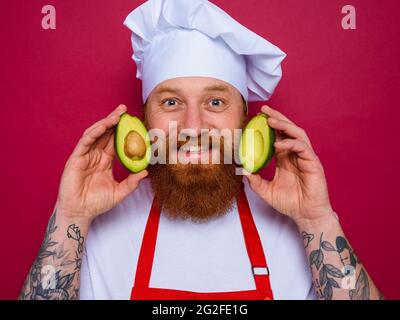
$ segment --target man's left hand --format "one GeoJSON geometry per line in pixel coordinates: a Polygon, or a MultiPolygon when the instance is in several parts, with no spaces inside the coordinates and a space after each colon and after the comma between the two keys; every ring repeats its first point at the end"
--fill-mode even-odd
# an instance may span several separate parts
{"type": "Polygon", "coordinates": [[[330,203],[325,176],[322,164],[312,148],[311,143],[305,131],[279,112],[267,106],[263,106],[261,111],[268,115],[268,123],[271,128],[275,129],[276,137],[275,145],[276,169],[274,177],[272,181],[268,181],[264,179],[258,174],[252,174],[247,176],[253,191],[276,210],[290,217],[297,223],[301,221],[314,221],[333,213],[330,203]]]}

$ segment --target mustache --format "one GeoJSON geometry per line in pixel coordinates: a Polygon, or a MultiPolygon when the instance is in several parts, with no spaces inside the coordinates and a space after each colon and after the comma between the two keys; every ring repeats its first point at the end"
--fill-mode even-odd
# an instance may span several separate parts
{"type": "Polygon", "coordinates": [[[217,135],[206,132],[195,136],[184,134],[179,133],[177,139],[168,135],[166,141],[171,144],[179,150],[182,146],[209,147],[210,148],[224,146],[226,143],[231,145],[234,139],[226,137],[220,134],[217,135]]]}
{"type": "MultiPolygon", "coordinates": [[[[179,149],[184,146],[208,147],[210,148],[214,146],[215,144],[215,138],[213,138],[209,136],[202,136],[200,135],[196,137],[186,137],[184,141],[178,140],[176,141],[175,145],[177,149],[179,149]]],[[[223,142],[223,138],[219,136],[217,143],[219,145],[223,142]]]]}

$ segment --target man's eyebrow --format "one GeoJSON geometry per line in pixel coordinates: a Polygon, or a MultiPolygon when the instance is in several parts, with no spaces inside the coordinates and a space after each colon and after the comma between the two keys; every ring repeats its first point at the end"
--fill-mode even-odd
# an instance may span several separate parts
{"type": "Polygon", "coordinates": [[[219,84],[215,84],[217,85],[212,85],[205,88],[204,87],[204,91],[217,91],[228,92],[230,91],[228,87],[225,85],[219,84]]]}
{"type": "Polygon", "coordinates": [[[166,92],[176,93],[180,94],[182,93],[181,89],[177,88],[169,87],[165,86],[161,86],[156,90],[156,94],[160,94],[166,92]]]}

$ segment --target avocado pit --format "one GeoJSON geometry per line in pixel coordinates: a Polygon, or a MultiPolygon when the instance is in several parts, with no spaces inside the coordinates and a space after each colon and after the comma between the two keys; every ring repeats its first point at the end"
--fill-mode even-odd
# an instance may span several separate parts
{"type": "Polygon", "coordinates": [[[131,130],[126,136],[124,142],[124,151],[127,157],[131,158],[132,159],[140,159],[144,157],[146,153],[146,145],[144,140],[140,134],[136,131],[135,130],[131,130]]]}

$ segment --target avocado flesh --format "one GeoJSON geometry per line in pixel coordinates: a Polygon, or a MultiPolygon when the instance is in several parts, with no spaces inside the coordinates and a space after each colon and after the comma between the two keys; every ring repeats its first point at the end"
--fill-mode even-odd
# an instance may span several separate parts
{"type": "Polygon", "coordinates": [[[137,173],[145,169],[148,165],[150,161],[151,151],[151,145],[149,137],[147,130],[142,122],[139,118],[132,116],[128,113],[124,113],[120,118],[120,120],[115,130],[115,146],[117,155],[121,163],[130,171],[134,173],[137,173]],[[134,155],[134,157],[128,153],[126,143],[128,135],[133,133],[137,136],[136,139],[142,139],[138,145],[142,145],[144,143],[145,148],[144,152],[139,150],[138,154],[141,156],[134,155]],[[142,156],[143,152],[145,154],[142,156]]]}
{"type": "Polygon", "coordinates": [[[271,160],[274,153],[274,146],[273,146],[275,138],[274,130],[270,128],[267,122],[268,116],[263,113],[259,113],[249,121],[243,132],[240,143],[239,150],[239,155],[240,161],[244,169],[250,173],[254,173],[260,170],[271,160]]]}

